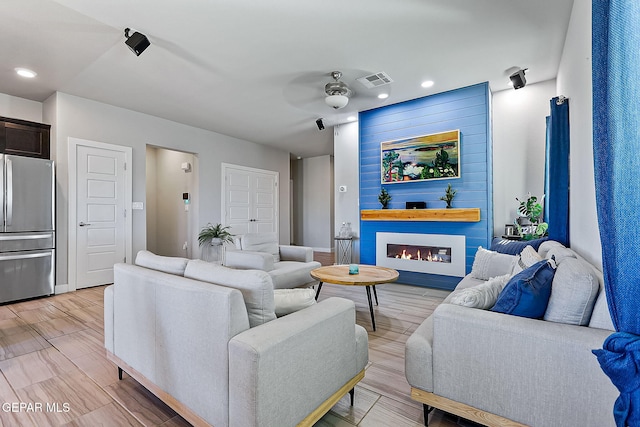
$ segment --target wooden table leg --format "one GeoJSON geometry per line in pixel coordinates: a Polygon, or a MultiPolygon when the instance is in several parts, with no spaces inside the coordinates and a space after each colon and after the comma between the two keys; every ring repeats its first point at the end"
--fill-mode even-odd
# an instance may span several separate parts
{"type": "Polygon", "coordinates": [[[372,324],[373,331],[377,331],[376,330],[373,307],[371,295],[370,286],[365,286],[367,294],[370,311],[372,324]]]}

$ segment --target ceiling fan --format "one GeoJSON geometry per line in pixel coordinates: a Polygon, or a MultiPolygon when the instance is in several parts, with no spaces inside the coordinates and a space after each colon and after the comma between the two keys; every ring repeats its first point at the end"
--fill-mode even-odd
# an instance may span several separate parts
{"type": "Polygon", "coordinates": [[[337,110],[345,107],[348,103],[350,98],[354,93],[346,84],[340,80],[342,76],[342,72],[338,71],[332,71],[330,75],[335,80],[326,84],[324,90],[326,95],[325,100],[326,104],[337,110]]]}

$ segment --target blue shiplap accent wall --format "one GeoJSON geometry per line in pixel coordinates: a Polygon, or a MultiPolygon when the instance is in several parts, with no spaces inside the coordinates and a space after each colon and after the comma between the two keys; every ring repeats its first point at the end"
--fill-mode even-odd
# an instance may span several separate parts
{"type": "MultiPolygon", "coordinates": [[[[470,272],[477,246],[489,247],[493,227],[492,220],[492,164],[490,124],[490,95],[488,82],[388,106],[360,113],[360,209],[381,209],[377,197],[382,187],[381,180],[380,144],[386,141],[460,129],[461,178],[430,181],[383,184],[392,197],[389,207],[393,209],[404,209],[406,201],[425,201],[428,208],[445,208],[445,202],[439,200],[449,183],[458,191],[452,204],[454,208],[478,207],[481,211],[481,221],[476,223],[361,221],[361,263],[366,264],[375,264],[376,232],[418,233],[466,235],[466,272],[470,272]]],[[[447,289],[453,289],[461,278],[400,271],[399,282],[403,283],[447,289]]]]}

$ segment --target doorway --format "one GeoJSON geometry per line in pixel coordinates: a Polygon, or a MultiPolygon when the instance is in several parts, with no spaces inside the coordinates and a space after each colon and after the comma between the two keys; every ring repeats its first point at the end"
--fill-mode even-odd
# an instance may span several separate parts
{"type": "Polygon", "coordinates": [[[195,210],[191,203],[197,196],[197,182],[196,159],[195,154],[147,145],[146,150],[146,220],[147,250],[159,255],[193,258],[193,237],[197,232],[194,226],[195,210]]]}
{"type": "Polygon", "coordinates": [[[131,239],[132,231],[131,210],[131,198],[132,180],[131,167],[127,167],[132,158],[132,148],[75,138],[69,138],[69,255],[68,260],[69,282],[69,291],[87,287],[113,283],[113,264],[120,262],[126,262],[131,259],[132,245],[131,239]]]}
{"type": "Polygon", "coordinates": [[[229,226],[232,234],[237,235],[261,232],[273,232],[278,233],[278,188],[279,172],[222,163],[222,212],[223,224],[229,226]]]}

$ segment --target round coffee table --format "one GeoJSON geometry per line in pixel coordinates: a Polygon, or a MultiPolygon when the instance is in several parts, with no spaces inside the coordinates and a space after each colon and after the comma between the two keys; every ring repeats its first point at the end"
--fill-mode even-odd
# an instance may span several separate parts
{"type": "Polygon", "coordinates": [[[370,288],[372,285],[377,305],[377,296],[375,288],[375,284],[380,284],[393,282],[398,279],[399,273],[395,270],[389,268],[367,265],[359,265],[359,274],[349,274],[349,265],[334,265],[320,267],[315,269],[310,272],[311,277],[319,281],[319,284],[316,295],[316,301],[324,282],[333,284],[349,286],[365,286],[367,294],[370,311],[373,330],[376,330],[373,307],[370,288]]]}

